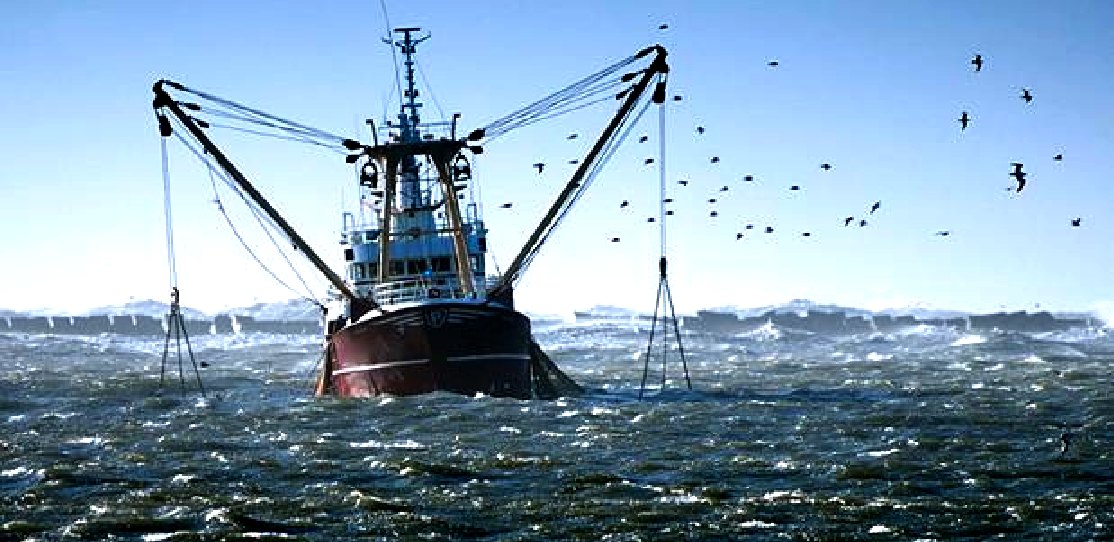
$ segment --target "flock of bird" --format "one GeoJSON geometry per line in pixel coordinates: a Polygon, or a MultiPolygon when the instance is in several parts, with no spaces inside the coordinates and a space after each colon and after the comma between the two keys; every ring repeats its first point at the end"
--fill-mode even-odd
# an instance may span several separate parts
{"type": "MultiPolygon", "coordinates": [[[[870,224],[867,217],[871,217],[882,208],[882,201],[875,201],[862,216],[848,215],[842,219],[843,227],[857,226],[862,229],[870,224]]],[[[1019,195],[1026,187],[1028,173],[1024,171],[1024,164],[1020,162],[1012,162],[1009,174],[1017,184],[1006,189],[1019,195]]],[[[744,240],[750,231],[757,230],[767,234],[774,234],[774,226],[766,225],[759,230],[754,223],[746,223],[741,230],[735,233],[735,240],[744,240]]],[[[962,111],[958,119],[961,132],[965,132],[974,120],[970,111],[962,111]]],[[[981,72],[985,64],[982,54],[975,54],[970,63],[975,73],[981,72]]],[[[1031,104],[1034,98],[1030,88],[1022,88],[1020,98],[1027,106],[1031,104]]],[[[532,166],[540,176],[547,165],[543,162],[535,162],[532,166]]],[[[834,168],[831,163],[826,162],[819,164],[819,169],[826,173],[834,168]]],[[[706,133],[705,127],[697,125],[694,133],[698,138],[706,133]]],[[[624,210],[631,207],[631,201],[623,199],[617,207],[624,210]]],[[[779,60],[769,60],[766,64],[768,68],[774,69],[780,66],[779,60]]],[[[742,177],[743,183],[754,183],[755,175],[748,174],[742,177]]],[[[944,237],[951,235],[951,230],[937,230],[934,235],[944,237]]],[[[1082,220],[1080,216],[1071,220],[1071,227],[1079,227],[1082,220]]],[[[719,212],[713,207],[708,213],[709,218],[718,218],[719,212]]],[[[720,156],[711,156],[709,160],[710,164],[720,164],[720,156]]],[[[648,157],[643,160],[643,165],[653,165],[656,159],[648,157]]],[[[646,143],[649,139],[649,135],[640,135],[637,143],[646,143]]],[[[676,182],[682,187],[689,186],[690,180],[682,179],[676,182]]],[[[707,198],[707,204],[714,206],[718,201],[718,197],[707,198]]],[[[566,136],[567,141],[578,139],[578,133],[571,133],[566,136]]],[[[790,185],[789,191],[802,191],[801,185],[790,185]]],[[[1058,162],[1063,160],[1063,154],[1055,154],[1052,159],[1058,162]]],[[[799,236],[812,237],[811,231],[801,231],[799,236]]],[[[717,190],[721,193],[731,190],[727,184],[717,190]]],[[[674,203],[673,198],[665,198],[662,203],[667,205],[674,203]]],[[[508,209],[512,208],[512,203],[503,203],[500,208],[508,209]]],[[[621,237],[610,237],[610,242],[621,242],[621,237]]],[[[682,96],[674,94],[673,101],[683,101],[682,96]]],[[[652,224],[658,220],[651,216],[645,220],[652,224]]],[[[675,213],[673,209],[666,209],[665,214],[671,216],[675,213]]],[[[574,159],[567,162],[571,165],[576,165],[579,161],[574,159]]],[[[661,24],[659,30],[668,29],[668,24],[661,24]]]]}

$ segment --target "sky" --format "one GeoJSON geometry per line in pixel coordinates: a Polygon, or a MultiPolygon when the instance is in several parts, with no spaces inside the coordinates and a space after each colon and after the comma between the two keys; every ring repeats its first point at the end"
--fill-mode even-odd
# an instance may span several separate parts
{"type": "MultiPolygon", "coordinates": [[[[389,27],[418,26],[432,35],[418,54],[427,121],[460,112],[462,127],[481,126],[655,42],[669,49],[669,92],[685,99],[665,104],[666,132],[652,109],[634,130],[649,142],[627,141],[516,287],[517,306],[527,312],[564,314],[602,304],[652,311],[658,286],[659,231],[644,219],[657,214],[660,165],[644,166],[664,139],[667,188],[676,213],[667,226],[670,290],[678,313],[723,306],[753,307],[799,299],[873,309],[911,307],[982,311],[1113,309],[1114,186],[1108,175],[1114,165],[1114,30],[1114,4],[1098,1],[717,2],[713,1],[418,2],[150,1],[0,2],[0,308],[76,311],[135,300],[167,298],[169,286],[159,134],[150,106],[152,82],[166,78],[335,133],[361,135],[363,121],[397,109],[391,50],[380,41],[389,27]],[[1011,162],[1024,163],[1028,183],[1023,192],[1011,191],[1011,162]],[[977,52],[986,62],[979,74],[968,63],[977,52]],[[957,120],[964,110],[973,119],[965,131],[957,120]]],[[[509,134],[490,144],[474,163],[495,265],[507,265],[573,171],[566,161],[581,157],[615,111],[609,103],[509,134]],[[540,176],[530,165],[540,161],[551,165],[540,176]]],[[[171,195],[178,280],[185,305],[209,311],[300,296],[278,285],[244,252],[217,209],[209,178],[174,140],[170,140],[171,195]]],[[[334,268],[340,270],[340,213],[356,198],[352,169],[335,155],[273,140],[213,138],[334,268]]],[[[326,282],[307,271],[311,295],[322,296],[326,282]]],[[[277,267],[278,255],[259,249],[261,259],[277,267]]]]}

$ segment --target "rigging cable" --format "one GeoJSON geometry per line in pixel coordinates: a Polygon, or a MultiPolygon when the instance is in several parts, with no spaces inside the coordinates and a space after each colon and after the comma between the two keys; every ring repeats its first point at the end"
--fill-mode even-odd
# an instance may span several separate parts
{"type": "Polygon", "coordinates": [[[167,252],[170,288],[176,288],[177,284],[176,261],[173,238],[173,231],[171,205],[171,189],[169,169],[169,162],[168,151],[165,137],[160,137],[162,170],[164,185],[164,205],[165,227],[167,252]]]}
{"type": "Polygon", "coordinates": [[[270,231],[275,227],[268,219],[269,229],[262,220],[267,217],[260,212],[240,190],[199,151],[187,140],[181,135],[179,130],[174,130],[175,136],[206,166],[214,192],[215,202],[232,232],[244,248],[262,269],[284,287],[296,295],[322,308],[322,303],[310,295],[311,289],[279,246],[270,231]],[[292,287],[276,275],[257,255],[238,231],[222,204],[215,184],[214,173],[243,200],[267,236],[308,293],[303,293],[292,287]]]}
{"type": "MultiPolygon", "coordinates": [[[[400,72],[398,64],[396,48],[393,42],[392,33],[392,29],[389,21],[389,17],[386,5],[385,0],[380,0],[380,6],[383,13],[386,30],[386,37],[382,40],[389,45],[392,53],[392,64],[394,68],[396,85],[400,101],[401,103],[403,95],[400,72]]],[[[383,118],[386,118],[385,113],[383,118]]]]}
{"type": "Polygon", "coordinates": [[[445,118],[445,114],[439,102],[434,94],[432,87],[424,73],[419,62],[415,58],[414,63],[418,73],[422,81],[425,85],[426,90],[428,91],[433,102],[443,122],[445,118]]]}

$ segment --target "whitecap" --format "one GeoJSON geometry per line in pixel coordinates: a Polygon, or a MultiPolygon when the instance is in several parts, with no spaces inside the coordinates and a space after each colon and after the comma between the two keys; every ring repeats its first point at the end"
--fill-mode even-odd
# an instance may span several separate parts
{"type": "Polygon", "coordinates": [[[987,339],[983,336],[971,334],[967,334],[959,338],[950,345],[953,346],[963,346],[983,344],[987,342],[987,339]]]}
{"type": "Polygon", "coordinates": [[[882,534],[891,533],[892,531],[891,529],[883,525],[876,525],[872,526],[868,532],[870,534],[882,534]]]}

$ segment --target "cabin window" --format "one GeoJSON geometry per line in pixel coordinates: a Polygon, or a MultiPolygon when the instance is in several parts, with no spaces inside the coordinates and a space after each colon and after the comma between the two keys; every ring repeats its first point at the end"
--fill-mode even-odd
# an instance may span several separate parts
{"type": "Polygon", "coordinates": [[[400,275],[404,274],[405,268],[405,262],[402,260],[390,260],[390,275],[400,275]]]}
{"type": "Polygon", "coordinates": [[[477,238],[477,243],[478,251],[481,252],[486,252],[486,238],[484,237],[481,237],[477,238]]]}
{"type": "Polygon", "coordinates": [[[422,273],[428,269],[428,262],[424,259],[417,260],[406,260],[407,268],[407,274],[411,274],[414,275],[422,273]]]}
{"type": "Polygon", "coordinates": [[[350,261],[354,260],[354,252],[352,248],[345,248],[344,253],[345,261],[350,261]]]}
{"type": "Polygon", "coordinates": [[[352,267],[352,278],[355,280],[361,280],[365,278],[365,269],[364,264],[360,263],[355,263],[352,267]]]}
{"type": "Polygon", "coordinates": [[[451,259],[447,256],[441,256],[439,257],[435,257],[431,259],[431,267],[433,272],[451,272],[451,259]]]}
{"type": "Polygon", "coordinates": [[[472,270],[476,272],[481,271],[481,263],[480,256],[476,255],[471,255],[470,257],[472,270]]]}
{"type": "Polygon", "coordinates": [[[368,272],[368,278],[376,278],[378,275],[378,266],[377,262],[371,262],[367,264],[368,272]]]}

